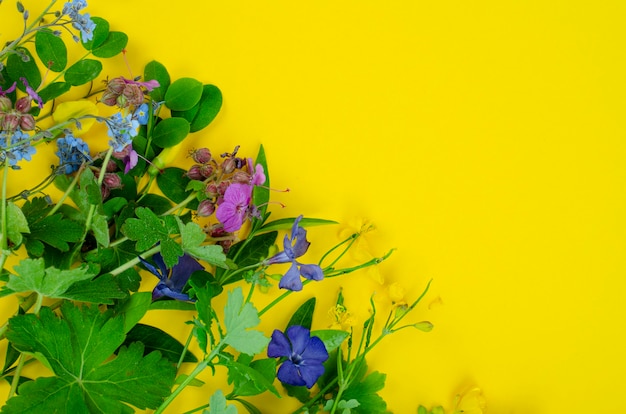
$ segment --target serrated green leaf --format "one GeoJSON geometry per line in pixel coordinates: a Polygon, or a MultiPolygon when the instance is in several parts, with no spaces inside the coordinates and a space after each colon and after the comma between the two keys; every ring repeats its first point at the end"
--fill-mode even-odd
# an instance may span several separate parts
{"type": "Polygon", "coordinates": [[[99,304],[105,304],[110,305],[114,303],[114,299],[123,299],[128,296],[120,287],[118,282],[120,274],[117,279],[108,273],[91,280],[86,280],[75,283],[60,296],[62,298],[79,302],[83,302],[99,304]]]}
{"type": "Polygon", "coordinates": [[[221,246],[217,245],[203,245],[206,239],[206,235],[200,226],[192,221],[182,226],[182,221],[179,225],[182,239],[182,247],[185,252],[197,258],[205,261],[213,265],[227,268],[226,261],[226,257],[221,246]]]}
{"type": "Polygon", "coordinates": [[[251,303],[246,303],[245,306],[241,287],[235,289],[228,293],[227,303],[224,309],[224,322],[227,332],[224,338],[224,342],[240,352],[252,355],[259,353],[266,347],[270,339],[265,337],[262,332],[249,329],[258,325],[260,322],[257,311],[251,303]]]}
{"type": "Polygon", "coordinates": [[[99,75],[102,70],[102,63],[99,61],[91,59],[84,59],[77,62],[68,68],[65,73],[64,76],[65,81],[73,86],[77,86],[85,84],[95,79],[99,75]]]}
{"type": "Polygon", "coordinates": [[[18,206],[11,202],[7,202],[7,234],[10,241],[17,246],[21,245],[23,240],[22,233],[30,233],[28,222],[23,212],[18,206]]]}
{"type": "Polygon", "coordinates": [[[227,403],[227,401],[222,391],[218,389],[210,398],[209,402],[210,410],[204,410],[202,414],[237,414],[237,410],[235,406],[227,403]]]}
{"type": "Polygon", "coordinates": [[[228,384],[234,383],[234,394],[241,396],[252,396],[257,395],[268,390],[279,398],[279,393],[272,384],[275,377],[276,369],[276,359],[272,358],[267,358],[250,362],[228,361],[225,365],[228,370],[228,384]]]}
{"type": "Polygon", "coordinates": [[[159,215],[163,214],[168,211],[172,207],[172,203],[166,198],[162,196],[155,194],[147,194],[138,201],[139,206],[145,207],[149,207],[155,214],[159,215]]]}
{"type": "Polygon", "coordinates": [[[155,409],[170,392],[175,376],[175,368],[156,351],[144,357],[142,343],[133,343],[127,348],[121,348],[115,358],[111,359],[115,350],[121,345],[125,338],[122,317],[111,317],[110,313],[102,314],[97,307],[77,307],[66,301],[61,307],[62,318],[58,317],[49,308],[43,307],[38,316],[31,314],[16,316],[10,320],[7,337],[19,351],[40,355],[49,362],[50,367],[56,376],[47,378],[39,378],[20,387],[18,396],[9,399],[3,409],[3,413],[48,413],[52,412],[109,413],[124,413],[133,411],[126,404],[133,405],[141,409],[151,408],[155,409]]]}
{"type": "MultiPolygon", "coordinates": [[[[184,345],[167,333],[160,329],[152,326],[141,324],[136,324],[127,334],[126,339],[123,344],[127,346],[134,342],[141,342],[144,346],[144,353],[148,353],[154,351],[158,351],[172,363],[178,363],[184,349],[184,345]]],[[[183,358],[183,362],[197,362],[198,360],[191,352],[187,351],[183,358]]]]}
{"type": "MultiPolygon", "coordinates": [[[[270,231],[287,230],[291,230],[291,229],[296,218],[285,218],[266,223],[262,226],[259,231],[267,232],[270,231]]],[[[310,227],[317,226],[334,224],[338,224],[336,221],[323,219],[313,218],[308,218],[304,217],[299,221],[299,226],[304,227],[310,227]]]]}
{"type": "Polygon", "coordinates": [[[157,61],[153,60],[146,65],[144,69],[144,81],[154,80],[158,80],[160,87],[153,89],[150,93],[150,98],[156,102],[164,101],[165,94],[170,84],[170,77],[168,72],[164,65],[157,61]]]}
{"type": "Polygon", "coordinates": [[[342,397],[345,401],[354,400],[358,401],[359,406],[352,410],[356,413],[367,414],[379,414],[386,413],[387,405],[385,401],[376,393],[383,389],[386,377],[386,375],[378,372],[372,372],[362,381],[355,381],[346,389],[342,397]]]}
{"type": "Polygon", "coordinates": [[[190,125],[188,121],[183,118],[166,118],[157,124],[154,128],[152,138],[154,145],[163,148],[173,147],[183,141],[190,131],[190,125]]]}
{"type": "Polygon", "coordinates": [[[83,265],[81,267],[68,270],[60,270],[53,267],[45,268],[44,259],[23,259],[18,265],[14,266],[15,274],[9,275],[9,281],[6,287],[16,292],[28,292],[33,291],[45,296],[52,298],[60,298],[63,293],[66,292],[71,285],[77,282],[93,278],[96,274],[91,272],[88,266],[83,265]]]}
{"type": "MultiPolygon", "coordinates": [[[[29,50],[23,47],[16,47],[15,52],[8,55],[6,66],[7,72],[10,78],[17,80],[23,77],[28,81],[29,86],[36,90],[41,85],[42,79],[39,69],[34,59],[29,50]]],[[[25,87],[22,82],[17,82],[17,88],[25,92],[25,87]]]]}
{"type": "Polygon", "coordinates": [[[95,213],[93,217],[91,228],[98,244],[103,247],[108,247],[110,240],[109,232],[109,228],[107,220],[105,216],[97,213],[95,213]]]}
{"type": "Polygon", "coordinates": [[[62,214],[54,214],[34,223],[30,223],[31,232],[28,238],[39,240],[63,252],[69,251],[69,247],[68,242],[78,242],[82,236],[83,228],[80,224],[70,220],[63,219],[62,214]]]}
{"type": "Polygon", "coordinates": [[[109,58],[118,55],[126,46],[128,42],[128,37],[124,32],[111,31],[104,42],[92,50],[92,54],[97,57],[104,58],[109,58]]]}
{"type": "Polygon", "coordinates": [[[61,72],[67,66],[67,49],[63,40],[59,37],[54,35],[52,31],[48,29],[42,29],[37,31],[35,38],[35,49],[40,59],[45,67],[54,72],[61,72]]]}
{"type": "Polygon", "coordinates": [[[197,104],[200,100],[203,90],[203,86],[201,82],[193,78],[186,77],[178,79],[171,83],[165,94],[165,105],[173,111],[187,111],[197,104]]]}
{"type": "Polygon", "coordinates": [[[306,328],[310,330],[312,325],[312,319],[316,303],[316,298],[312,297],[301,305],[292,316],[289,321],[285,329],[295,325],[299,325],[306,328]]]}

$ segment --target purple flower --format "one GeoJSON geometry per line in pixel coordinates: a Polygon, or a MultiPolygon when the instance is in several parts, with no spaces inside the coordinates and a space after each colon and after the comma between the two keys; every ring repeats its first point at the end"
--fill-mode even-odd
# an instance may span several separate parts
{"type": "Polygon", "coordinates": [[[261,164],[257,164],[255,168],[253,168],[253,162],[251,158],[247,158],[247,164],[248,170],[251,175],[250,184],[258,186],[264,184],[266,180],[266,176],[265,176],[263,167],[261,164]]]}
{"type": "Polygon", "coordinates": [[[286,331],[286,335],[282,332],[278,330],[274,330],[267,352],[268,356],[274,358],[285,357],[287,358],[280,367],[277,373],[278,379],[284,383],[295,386],[305,386],[310,389],[324,372],[323,362],[327,360],[329,356],[324,344],[321,339],[315,336],[311,337],[309,329],[298,325],[290,326],[286,331]]]}
{"type": "Polygon", "coordinates": [[[38,106],[41,110],[43,107],[43,103],[42,99],[28,83],[25,77],[20,77],[20,79],[24,85],[26,90],[26,92],[31,99],[36,101],[38,105],[38,106]]]}
{"type": "Polygon", "coordinates": [[[284,247],[284,251],[278,253],[266,261],[267,264],[287,263],[291,262],[291,266],[287,272],[281,279],[279,283],[279,287],[294,291],[301,291],[303,286],[299,276],[302,276],[307,279],[319,281],[323,279],[324,275],[320,266],[312,264],[302,264],[295,260],[306,253],[310,244],[306,238],[306,230],[298,225],[303,216],[299,216],[294,222],[290,238],[286,234],[283,243],[284,247]]]}
{"type": "Polygon", "coordinates": [[[123,162],[125,166],[124,171],[125,175],[126,174],[133,168],[137,165],[138,161],[138,154],[133,148],[131,143],[127,148],[128,150],[128,154],[123,158],[123,162]]]}
{"type": "Polygon", "coordinates": [[[229,232],[233,232],[240,229],[249,211],[252,192],[252,186],[246,184],[234,183],[229,185],[224,194],[223,201],[219,204],[216,215],[217,219],[222,223],[225,231],[229,232]]]}
{"type": "Polygon", "coordinates": [[[189,278],[195,271],[204,270],[203,266],[193,258],[187,254],[180,257],[178,263],[170,270],[168,270],[160,253],[157,253],[151,257],[158,267],[158,269],[144,259],[139,257],[142,264],[153,274],[159,278],[160,282],[157,284],[152,293],[152,299],[156,300],[164,296],[183,301],[191,301],[190,297],[182,291],[186,284],[189,278]]]}
{"type": "Polygon", "coordinates": [[[5,95],[14,91],[16,87],[17,82],[13,82],[13,84],[7,89],[5,90],[4,91],[0,85],[0,96],[5,96],[5,95]]]}

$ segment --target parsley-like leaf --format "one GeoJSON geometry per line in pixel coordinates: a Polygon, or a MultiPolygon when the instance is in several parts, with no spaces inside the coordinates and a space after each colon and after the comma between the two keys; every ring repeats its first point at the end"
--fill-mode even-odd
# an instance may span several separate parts
{"type": "Polygon", "coordinates": [[[142,409],[150,408],[155,409],[169,393],[175,377],[175,368],[156,351],[144,356],[143,344],[133,343],[128,348],[122,347],[116,357],[112,358],[114,352],[123,342],[125,338],[123,316],[111,317],[110,313],[103,314],[95,307],[77,307],[66,301],[61,308],[63,318],[58,317],[47,307],[42,308],[39,316],[32,314],[16,316],[10,320],[7,337],[18,350],[36,355],[57,375],[53,377],[42,377],[22,385],[19,389],[19,395],[9,399],[3,409],[3,413],[15,413],[46,414],[52,412],[83,413],[134,413],[133,409],[125,404],[130,404],[142,409]]]}
{"type": "Polygon", "coordinates": [[[237,287],[236,289],[228,293],[227,303],[224,309],[225,317],[224,321],[227,333],[224,338],[224,342],[236,349],[237,351],[251,355],[259,353],[266,347],[270,339],[265,337],[262,332],[248,329],[258,325],[260,322],[257,311],[251,303],[244,304],[244,300],[241,287],[237,287]]]}
{"type": "Polygon", "coordinates": [[[88,266],[84,265],[80,267],[69,270],[60,270],[53,267],[45,268],[44,259],[24,259],[17,265],[14,268],[16,275],[9,275],[9,281],[6,286],[15,292],[23,292],[34,291],[44,296],[52,298],[60,298],[74,283],[93,278],[96,274],[91,272],[88,266]]]}

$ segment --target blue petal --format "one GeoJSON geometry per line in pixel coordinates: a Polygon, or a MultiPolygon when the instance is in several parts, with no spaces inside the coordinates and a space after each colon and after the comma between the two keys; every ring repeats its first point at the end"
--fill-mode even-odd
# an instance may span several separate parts
{"type": "Polygon", "coordinates": [[[184,255],[180,257],[178,263],[173,267],[170,279],[171,283],[169,284],[171,288],[175,290],[180,292],[186,284],[189,278],[195,271],[204,270],[204,268],[201,264],[188,254],[184,254],[184,255]]]}
{"type": "Polygon", "coordinates": [[[188,295],[183,293],[177,292],[171,289],[163,283],[161,281],[154,290],[152,294],[153,300],[155,300],[161,297],[166,296],[170,298],[182,301],[191,301],[191,299],[188,295]]]}
{"type": "Polygon", "coordinates": [[[325,369],[322,364],[315,364],[309,365],[305,363],[305,364],[298,366],[301,377],[304,381],[307,388],[312,388],[321,375],[324,373],[325,369]]]}
{"type": "Polygon", "coordinates": [[[300,272],[298,269],[297,265],[294,261],[290,268],[287,272],[281,279],[279,283],[279,288],[284,288],[293,291],[298,291],[302,290],[303,286],[300,277],[300,272]]]}
{"type": "Polygon", "coordinates": [[[300,274],[307,279],[312,280],[319,281],[323,279],[324,275],[322,270],[319,265],[309,264],[304,264],[300,265],[300,274]]]}
{"type": "Polygon", "coordinates": [[[302,355],[306,348],[310,338],[310,333],[309,329],[299,325],[295,325],[287,328],[286,334],[289,339],[291,343],[292,352],[298,355],[302,355]]]}
{"type": "Polygon", "coordinates": [[[287,357],[291,355],[291,346],[288,339],[282,332],[278,330],[274,330],[271,336],[271,340],[268,346],[267,352],[268,356],[272,358],[283,357],[287,357]]]}
{"type": "Polygon", "coordinates": [[[323,342],[319,337],[313,336],[308,342],[305,350],[299,354],[303,358],[305,365],[314,364],[320,364],[328,359],[329,355],[323,342]]]}
{"type": "Polygon", "coordinates": [[[307,385],[305,381],[301,376],[299,369],[291,361],[287,360],[280,367],[277,373],[277,376],[280,381],[287,384],[296,386],[300,386],[307,385]]]}
{"type": "MultiPolygon", "coordinates": [[[[309,247],[310,243],[306,238],[307,231],[303,228],[299,227],[296,232],[295,241],[291,250],[294,257],[295,258],[299,257],[305,254],[309,247]]],[[[294,240],[292,237],[292,244],[294,240]]]]}
{"type": "Polygon", "coordinates": [[[167,279],[166,276],[162,275],[160,271],[158,270],[151,264],[144,259],[138,256],[139,259],[141,263],[145,266],[147,270],[163,281],[167,279]]]}
{"type": "Polygon", "coordinates": [[[160,252],[158,252],[152,256],[152,260],[156,263],[160,270],[163,277],[167,278],[169,274],[169,272],[166,265],[160,252]]]}
{"type": "Polygon", "coordinates": [[[296,233],[299,226],[299,223],[303,217],[303,215],[299,215],[295,220],[292,226],[291,238],[292,240],[296,237],[296,233]]]}

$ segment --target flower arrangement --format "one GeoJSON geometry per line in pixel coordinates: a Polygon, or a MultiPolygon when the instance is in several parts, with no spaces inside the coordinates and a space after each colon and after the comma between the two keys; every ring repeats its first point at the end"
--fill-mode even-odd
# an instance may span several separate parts
{"type": "Polygon", "coordinates": [[[369,227],[348,234],[315,263],[302,259],[309,248],[307,227],[336,224],[329,220],[299,216],[270,220],[270,176],[263,146],[254,158],[240,155],[240,148],[216,156],[207,147],[194,150],[190,155],[194,165],[185,169],[170,164],[179,145],[192,133],[201,132],[218,115],[223,100],[219,88],[192,78],[171,79],[166,67],[157,61],[147,63],[140,78],[118,75],[101,82],[102,60],[123,54],[129,37],[112,29],[105,19],[87,14],[85,0],[72,0],[56,10],[54,0],[36,18],[18,1],[17,10],[24,23],[23,32],[0,51],[0,165],[2,169],[1,232],[1,298],[19,296],[19,307],[0,330],[7,351],[2,376],[12,385],[2,413],[128,413],[141,408],[163,413],[186,387],[203,385],[197,376],[208,368],[224,367],[229,377],[196,411],[214,414],[237,412],[238,407],[252,413],[268,412],[267,407],[257,407],[249,398],[264,393],[298,400],[301,407],[295,412],[384,413],[388,407],[378,393],[384,386],[385,375],[368,369],[367,355],[384,337],[408,327],[430,332],[430,322],[408,322],[408,316],[428,291],[408,303],[400,301],[381,320],[371,299],[371,312],[358,329],[350,323],[342,292],[336,293],[335,324],[331,329],[314,329],[315,297],[292,309],[281,306],[285,298],[317,283],[379,264],[391,254],[344,266],[345,256],[369,227]],[[36,186],[12,195],[9,180],[19,181],[40,148],[54,146],[58,161],[36,186]],[[189,339],[183,344],[159,328],[141,322],[147,313],[158,310],[173,313],[190,310],[189,339]],[[258,329],[261,318],[275,308],[292,315],[286,326],[275,326],[270,335],[258,329]],[[37,363],[51,372],[33,379],[22,374],[24,366],[37,363]],[[258,294],[276,296],[260,310],[253,305],[258,294]],[[90,133],[92,125],[106,125],[107,138],[90,133]],[[92,152],[89,147],[99,140],[108,144],[104,151],[92,152]],[[83,48],[82,57],[72,60],[71,48],[83,48]],[[190,343],[195,342],[201,354],[190,351],[190,343]],[[152,283],[152,292],[140,290],[147,283],[152,283]]]}

